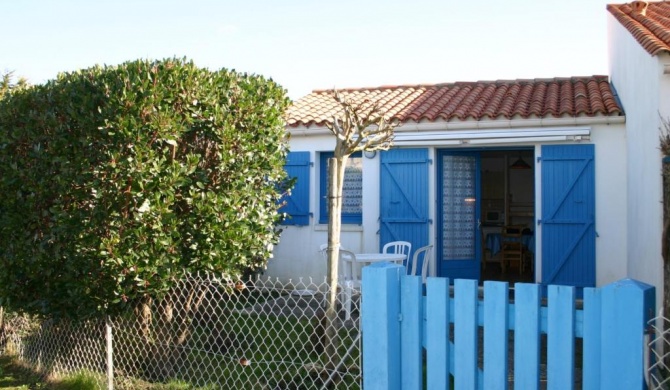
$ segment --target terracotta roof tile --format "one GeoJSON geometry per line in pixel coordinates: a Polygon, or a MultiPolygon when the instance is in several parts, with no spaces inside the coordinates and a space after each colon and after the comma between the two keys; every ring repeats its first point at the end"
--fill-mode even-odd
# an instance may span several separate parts
{"type": "Polygon", "coordinates": [[[670,2],[653,2],[636,1],[626,4],[609,4],[606,9],[627,29],[646,51],[652,55],[656,55],[661,52],[670,52],[670,2]]]}
{"type": "MultiPolygon", "coordinates": [[[[429,85],[389,86],[369,88],[338,90],[344,97],[355,102],[369,101],[378,102],[389,118],[403,122],[470,120],[487,120],[521,118],[534,118],[590,116],[616,116],[623,115],[623,111],[616,100],[607,76],[582,77],[523,80],[507,80],[452,83],[429,85]]],[[[326,90],[314,92],[296,101],[287,111],[287,122],[289,126],[322,126],[340,112],[337,104],[326,90]]]]}

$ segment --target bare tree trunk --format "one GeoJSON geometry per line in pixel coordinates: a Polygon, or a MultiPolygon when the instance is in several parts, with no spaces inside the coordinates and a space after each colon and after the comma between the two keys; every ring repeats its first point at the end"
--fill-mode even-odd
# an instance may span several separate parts
{"type": "Polygon", "coordinates": [[[144,341],[148,343],[151,341],[152,306],[153,302],[150,296],[144,296],[138,306],[135,309],[135,314],[137,319],[137,323],[139,328],[139,333],[144,341]]]}
{"type": "Polygon", "coordinates": [[[3,306],[0,306],[0,352],[4,352],[4,348],[6,340],[6,333],[5,329],[4,316],[5,312],[3,306]]]}
{"type": "Polygon", "coordinates": [[[334,151],[334,158],[330,158],[328,162],[328,208],[329,212],[327,257],[328,261],[328,268],[327,281],[329,289],[326,312],[324,318],[325,332],[324,353],[325,366],[332,371],[338,367],[338,352],[339,342],[338,338],[337,291],[338,286],[341,221],[343,193],[343,185],[347,160],[352,153],[368,150],[387,150],[392,146],[393,138],[393,130],[396,124],[387,120],[378,103],[370,103],[367,99],[360,101],[347,100],[334,90],[332,96],[342,109],[343,118],[333,117],[333,122],[325,124],[336,137],[336,145],[334,151]]]}
{"type": "Polygon", "coordinates": [[[169,293],[164,298],[160,300],[156,306],[157,312],[157,320],[154,325],[155,340],[153,346],[151,359],[153,368],[150,379],[164,381],[175,376],[175,363],[171,356],[172,342],[172,332],[173,322],[175,318],[175,303],[172,297],[173,293],[169,293]]]}
{"type": "Polygon", "coordinates": [[[146,351],[150,351],[148,355],[144,355],[138,358],[139,367],[132,367],[138,370],[137,375],[147,377],[153,376],[152,371],[152,365],[151,356],[155,335],[152,334],[153,314],[152,315],[153,305],[153,300],[150,296],[145,295],[134,309],[135,319],[135,325],[139,338],[140,348],[146,351]]]}
{"type": "Polygon", "coordinates": [[[152,314],[151,307],[148,308],[148,317],[155,316],[155,321],[146,324],[146,314],[141,315],[140,323],[147,326],[145,331],[154,337],[146,344],[150,346],[150,354],[147,361],[148,367],[146,374],[150,379],[162,381],[177,377],[187,363],[185,346],[190,340],[192,319],[204,300],[207,290],[199,285],[193,285],[183,282],[176,286],[162,299],[154,304],[155,313],[152,314]]]}
{"type": "Polygon", "coordinates": [[[337,293],[339,270],[339,258],[342,200],[342,190],[346,161],[346,157],[342,158],[330,158],[328,161],[328,174],[329,178],[328,199],[329,218],[328,231],[328,247],[327,251],[328,263],[328,268],[327,283],[330,288],[328,298],[325,319],[325,366],[331,368],[335,366],[338,352],[339,343],[337,337],[337,293]]]}

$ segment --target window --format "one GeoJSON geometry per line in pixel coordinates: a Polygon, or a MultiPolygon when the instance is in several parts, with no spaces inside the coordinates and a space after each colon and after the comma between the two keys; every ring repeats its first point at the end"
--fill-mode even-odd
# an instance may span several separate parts
{"type": "MultiPolygon", "coordinates": [[[[341,222],[344,224],[362,224],[362,154],[358,152],[351,155],[347,161],[343,186],[343,194],[342,217],[341,222]]],[[[328,159],[333,157],[335,153],[329,152],[322,152],[320,155],[320,212],[319,223],[324,224],[328,223],[327,189],[328,181],[328,159]]]]}

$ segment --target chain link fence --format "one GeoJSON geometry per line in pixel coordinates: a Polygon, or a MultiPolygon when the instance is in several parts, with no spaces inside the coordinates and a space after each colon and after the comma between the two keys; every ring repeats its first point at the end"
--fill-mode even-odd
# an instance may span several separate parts
{"type": "MultiPolygon", "coordinates": [[[[188,277],[161,300],[148,300],[120,317],[97,319],[77,323],[66,320],[40,319],[9,313],[4,313],[4,325],[0,330],[0,353],[13,356],[48,380],[75,374],[83,374],[96,380],[99,388],[163,390],[172,389],[252,389],[285,390],[322,389],[361,389],[361,371],[360,294],[338,294],[338,318],[330,324],[325,317],[326,297],[330,287],[325,283],[283,282],[265,278],[244,282],[233,282],[210,275],[188,277]],[[326,352],[326,334],[334,335],[335,351],[326,352]],[[351,311],[345,310],[350,303],[351,311]]],[[[670,319],[660,316],[650,321],[646,342],[646,383],[649,390],[670,390],[670,319]]]]}
{"type": "Polygon", "coordinates": [[[649,328],[649,332],[645,340],[647,349],[645,355],[645,367],[647,367],[646,383],[649,390],[670,390],[670,320],[662,315],[652,319],[648,322],[649,328]]]}
{"type": "Polygon", "coordinates": [[[37,320],[7,313],[0,343],[0,352],[13,355],[48,379],[83,373],[96,378],[99,388],[132,389],[169,389],[182,388],[205,389],[361,389],[361,382],[359,310],[360,294],[353,294],[351,311],[344,311],[339,303],[338,318],[331,322],[325,318],[325,297],[329,289],[327,283],[284,283],[269,279],[232,282],[208,275],[188,278],[160,300],[147,300],[122,316],[77,323],[56,319],[37,320]],[[326,333],[333,337],[328,345],[326,333]]]}

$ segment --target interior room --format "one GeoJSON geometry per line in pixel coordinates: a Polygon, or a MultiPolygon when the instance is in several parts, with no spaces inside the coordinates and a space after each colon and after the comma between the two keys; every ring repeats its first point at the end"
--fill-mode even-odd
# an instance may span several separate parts
{"type": "Polygon", "coordinates": [[[482,259],[481,280],[502,280],[511,282],[532,282],[534,278],[534,253],[535,249],[534,230],[535,213],[534,152],[531,148],[522,150],[507,150],[485,151],[480,153],[481,185],[481,237],[482,259]]]}

